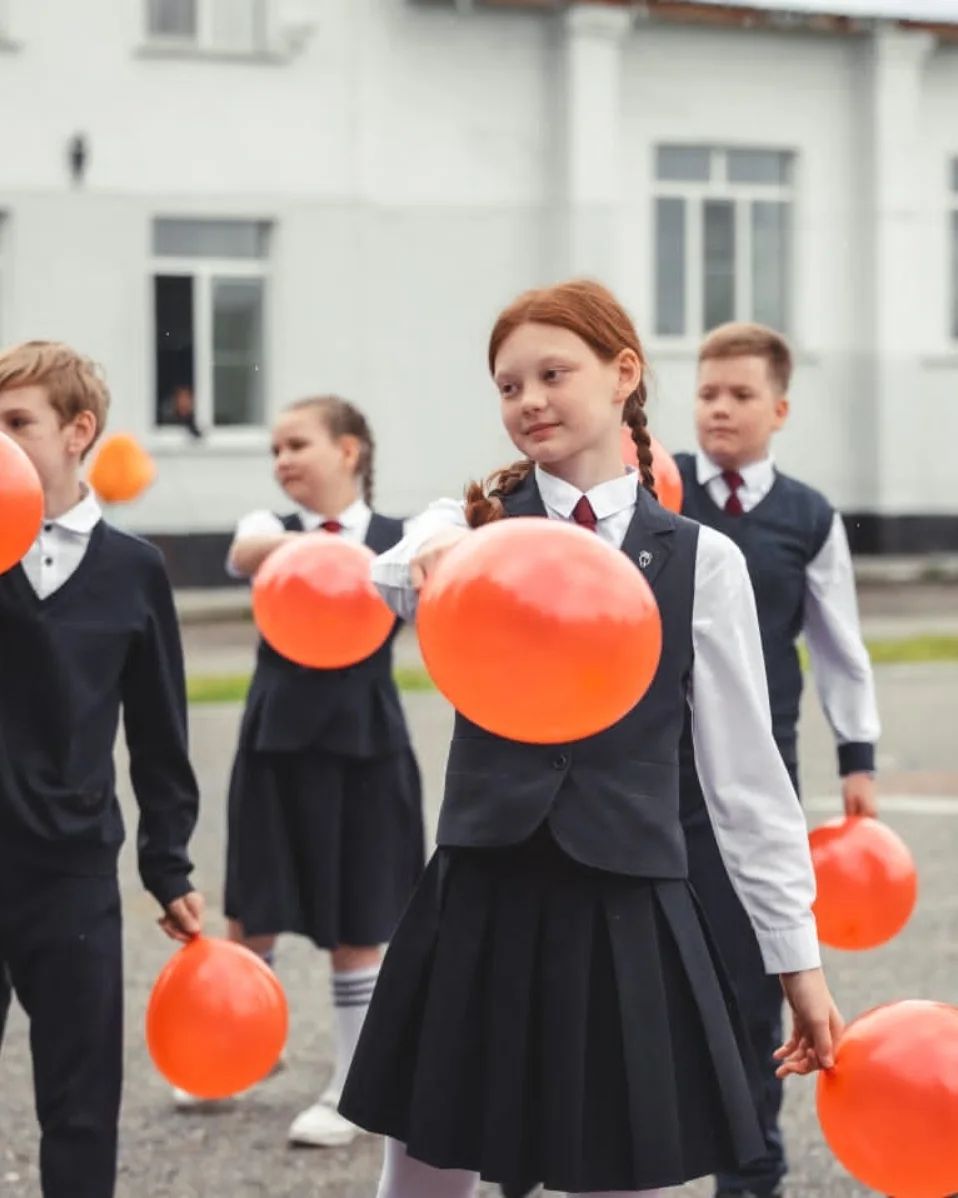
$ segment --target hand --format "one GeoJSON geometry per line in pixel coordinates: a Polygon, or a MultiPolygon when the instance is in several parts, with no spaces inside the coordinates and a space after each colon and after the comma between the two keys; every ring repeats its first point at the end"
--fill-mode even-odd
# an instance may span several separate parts
{"type": "Polygon", "coordinates": [[[804,1075],[822,1068],[827,1069],[833,1066],[835,1048],[844,1028],[844,1024],[827,987],[823,971],[817,968],[788,974],[781,975],[781,982],[786,999],[792,1011],[793,1026],[790,1038],[773,1055],[780,1063],[775,1075],[781,1079],[791,1074],[804,1075]]]}
{"type": "Polygon", "coordinates": [[[159,926],[172,939],[185,943],[201,933],[205,902],[202,894],[194,890],[179,898],[174,900],[167,906],[165,915],[158,920],[159,926]]]}
{"type": "Polygon", "coordinates": [[[870,773],[858,772],[846,775],[842,780],[842,796],[846,816],[860,816],[877,817],[877,798],[875,780],[870,773]]]}
{"type": "Polygon", "coordinates": [[[410,578],[412,586],[417,590],[421,590],[428,578],[434,571],[438,564],[450,549],[469,534],[469,529],[454,527],[443,531],[425,543],[410,563],[410,578]]]}

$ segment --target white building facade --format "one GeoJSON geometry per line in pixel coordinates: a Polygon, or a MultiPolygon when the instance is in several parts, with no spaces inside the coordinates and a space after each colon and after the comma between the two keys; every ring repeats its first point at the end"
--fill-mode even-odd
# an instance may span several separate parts
{"type": "Polygon", "coordinates": [[[365,409],[378,439],[377,496],[382,510],[406,514],[510,458],[485,365],[486,339],[499,308],[526,287],[581,273],[606,281],[631,309],[654,369],[651,428],[670,449],[690,448],[696,345],[706,328],[733,317],[763,320],[785,330],[797,352],[792,416],[775,449],[781,467],[822,488],[845,513],[861,552],[958,548],[958,104],[958,12],[931,23],[875,16],[875,5],[723,3],[650,0],[645,4],[457,0],[0,0],[0,343],[47,336],[71,342],[104,363],[115,396],[110,427],[134,433],[158,460],[158,482],[115,517],[127,527],[163,538],[179,581],[217,582],[223,537],[243,510],[283,504],[270,475],[269,421],[289,400],[334,391],[365,409]],[[193,405],[198,437],[177,417],[193,405]]]}

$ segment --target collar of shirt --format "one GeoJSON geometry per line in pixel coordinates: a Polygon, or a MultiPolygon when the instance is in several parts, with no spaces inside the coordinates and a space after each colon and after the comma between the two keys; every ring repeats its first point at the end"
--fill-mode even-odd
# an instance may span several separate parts
{"type": "Polygon", "coordinates": [[[84,484],[82,497],[74,506],[55,518],[45,518],[43,528],[51,525],[63,531],[85,537],[89,535],[102,517],[102,511],[91,489],[84,484]]]}
{"type": "Polygon", "coordinates": [[[368,522],[372,511],[363,499],[357,499],[336,517],[331,517],[304,509],[300,509],[300,517],[305,531],[314,531],[327,521],[333,519],[337,520],[347,532],[355,530],[368,522]]]}
{"type": "MultiPolygon", "coordinates": [[[[626,473],[601,483],[585,493],[599,522],[627,510],[631,512],[635,506],[637,498],[638,473],[630,467],[626,473]]],[[[571,520],[573,509],[583,493],[571,484],[543,470],[536,464],[535,469],[535,479],[544,504],[548,510],[565,520],[571,520]]]]}
{"type": "MultiPolygon", "coordinates": [[[[746,507],[752,507],[765,497],[771,489],[775,478],[775,466],[773,457],[769,455],[763,459],[743,466],[738,470],[743,480],[743,498],[746,502],[746,507]]],[[[723,468],[712,460],[701,449],[696,452],[696,477],[700,485],[706,486],[722,478],[723,468]]]]}

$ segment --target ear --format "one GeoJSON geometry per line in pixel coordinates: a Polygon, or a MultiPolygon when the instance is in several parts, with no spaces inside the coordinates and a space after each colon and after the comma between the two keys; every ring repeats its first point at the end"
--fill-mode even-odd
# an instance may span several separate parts
{"type": "Polygon", "coordinates": [[[615,361],[618,376],[615,399],[616,403],[623,403],[635,391],[642,381],[643,373],[643,365],[637,354],[630,348],[621,350],[615,361]]]}
{"type": "Polygon", "coordinates": [[[361,443],[359,438],[351,434],[343,434],[338,438],[337,442],[344,465],[352,472],[356,473],[361,453],[361,443]]]}
{"type": "Polygon", "coordinates": [[[787,394],[783,393],[776,396],[774,407],[774,421],[773,428],[776,432],[783,426],[787,419],[790,409],[790,403],[787,394]]]}
{"type": "Polygon", "coordinates": [[[70,422],[66,445],[69,453],[79,459],[83,458],[95,440],[98,432],[98,424],[96,416],[92,410],[83,410],[70,422]]]}

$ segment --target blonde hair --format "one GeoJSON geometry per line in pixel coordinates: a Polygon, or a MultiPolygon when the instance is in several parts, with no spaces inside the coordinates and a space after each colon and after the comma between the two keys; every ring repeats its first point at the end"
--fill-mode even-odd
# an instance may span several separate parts
{"type": "Polygon", "coordinates": [[[96,422],[96,431],[87,453],[102,432],[106,422],[110,401],[110,394],[102,370],[92,360],[60,342],[35,340],[22,343],[0,351],[0,392],[22,387],[38,386],[43,388],[62,425],[67,424],[83,411],[92,411],[96,422]]]}
{"type": "Polygon", "coordinates": [[[760,357],[766,361],[770,377],[777,388],[783,393],[787,392],[792,374],[792,355],[788,343],[782,335],[769,327],[754,323],[733,322],[718,326],[707,335],[699,350],[698,361],[744,357],[760,357]]]}

